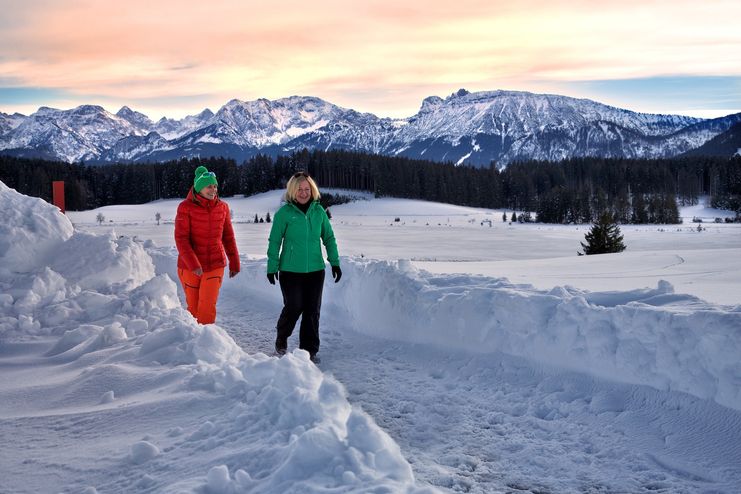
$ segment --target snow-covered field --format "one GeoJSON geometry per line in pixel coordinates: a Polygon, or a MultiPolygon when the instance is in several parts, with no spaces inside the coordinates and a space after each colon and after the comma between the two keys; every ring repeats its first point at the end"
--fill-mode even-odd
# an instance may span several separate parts
{"type": "Polygon", "coordinates": [[[318,369],[298,350],[281,359],[270,357],[281,292],[264,280],[267,225],[249,222],[278,208],[280,191],[247,198],[230,198],[244,271],[223,285],[216,325],[199,326],[182,307],[176,282],[172,219],[179,200],[68,213],[69,220],[41,201],[23,196],[0,184],[0,196],[6,206],[0,214],[0,433],[0,492],[85,492],[314,493],[325,492],[736,493],[741,486],[741,225],[711,222],[730,213],[698,207],[684,209],[685,225],[621,227],[629,250],[617,255],[576,256],[588,227],[503,223],[502,212],[364,196],[359,201],[331,208],[345,275],[339,285],[327,280],[322,317],[322,362],[318,369]],[[688,219],[703,216],[703,232],[688,219]]]}

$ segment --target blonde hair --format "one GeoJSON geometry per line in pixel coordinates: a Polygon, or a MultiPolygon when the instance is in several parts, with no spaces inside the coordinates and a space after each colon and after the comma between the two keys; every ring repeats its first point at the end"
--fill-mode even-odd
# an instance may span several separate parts
{"type": "Polygon", "coordinates": [[[296,172],[288,181],[286,186],[285,201],[295,202],[299,186],[304,181],[308,183],[310,187],[312,199],[317,201],[320,197],[320,193],[316,184],[310,176],[305,172],[296,172]]]}

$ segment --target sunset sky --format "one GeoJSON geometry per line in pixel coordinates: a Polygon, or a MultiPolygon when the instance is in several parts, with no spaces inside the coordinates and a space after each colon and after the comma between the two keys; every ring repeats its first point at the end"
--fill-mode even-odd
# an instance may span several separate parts
{"type": "Polygon", "coordinates": [[[507,89],[581,97],[636,111],[712,117],[741,112],[741,3],[737,0],[629,0],[602,2],[590,0],[548,1],[459,0],[442,2],[433,0],[334,0],[261,2],[241,0],[180,1],[164,0],[113,2],[97,0],[0,0],[0,112],[31,114],[43,105],[66,110],[82,104],[98,104],[115,113],[124,104],[156,120],[163,116],[178,118],[209,108],[215,112],[229,100],[277,99],[294,95],[316,96],[335,104],[384,117],[408,117],[416,113],[425,97],[433,95],[444,97],[462,88],[472,91],[507,89]]]}

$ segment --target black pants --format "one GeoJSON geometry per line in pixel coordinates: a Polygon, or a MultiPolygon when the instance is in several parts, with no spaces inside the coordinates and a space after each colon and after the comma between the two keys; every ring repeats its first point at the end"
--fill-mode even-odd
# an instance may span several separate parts
{"type": "Polygon", "coordinates": [[[287,348],[287,340],[291,335],[299,317],[302,316],[299,337],[299,348],[306,350],[312,355],[318,352],[320,343],[319,334],[319,324],[322,294],[325,275],[325,270],[307,273],[279,272],[279,282],[283,297],[284,305],[277,323],[277,331],[276,348],[287,348]]]}

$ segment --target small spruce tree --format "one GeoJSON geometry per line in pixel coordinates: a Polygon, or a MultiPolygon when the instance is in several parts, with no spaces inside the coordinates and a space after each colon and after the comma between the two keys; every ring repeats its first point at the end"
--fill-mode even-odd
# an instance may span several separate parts
{"type": "Polygon", "coordinates": [[[582,241],[581,245],[584,252],[578,255],[585,255],[621,252],[626,249],[620,229],[611,213],[605,212],[599,218],[599,219],[585,236],[586,244],[582,241]]]}
{"type": "Polygon", "coordinates": [[[270,223],[271,221],[271,217],[269,212],[266,213],[265,221],[266,223],[270,223]]]}
{"type": "Polygon", "coordinates": [[[101,224],[105,221],[105,217],[102,213],[98,213],[96,217],[96,221],[100,224],[101,224]]]}

